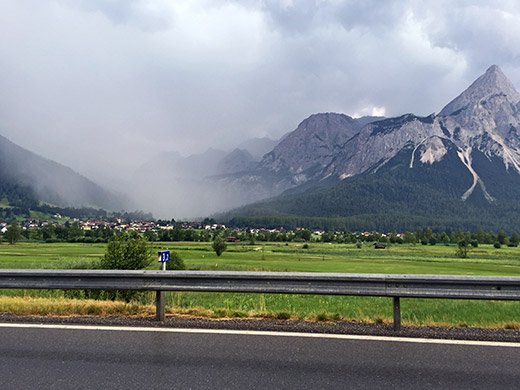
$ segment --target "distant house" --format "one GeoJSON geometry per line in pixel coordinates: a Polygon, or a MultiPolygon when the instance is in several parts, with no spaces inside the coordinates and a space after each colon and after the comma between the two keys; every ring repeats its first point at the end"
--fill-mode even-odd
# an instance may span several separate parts
{"type": "Polygon", "coordinates": [[[230,236],[226,237],[226,242],[240,242],[240,239],[234,236],[230,236]]]}

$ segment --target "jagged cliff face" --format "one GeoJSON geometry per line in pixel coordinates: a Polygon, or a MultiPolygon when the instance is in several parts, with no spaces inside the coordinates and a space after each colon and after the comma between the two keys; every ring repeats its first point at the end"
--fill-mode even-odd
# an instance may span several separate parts
{"type": "Polygon", "coordinates": [[[465,201],[478,186],[488,201],[493,202],[495,198],[488,190],[473,162],[474,152],[480,152],[491,161],[502,161],[504,169],[520,173],[520,94],[497,66],[493,65],[465,91],[445,107],[439,114],[426,117],[418,117],[410,114],[369,124],[343,146],[331,163],[322,173],[323,178],[334,175],[343,179],[368,171],[376,172],[379,168],[387,163],[406,147],[411,148],[409,168],[413,168],[419,164],[434,164],[442,160],[448,152],[447,143],[455,145],[451,152],[456,154],[473,178],[473,184],[460,196],[465,201]]]}
{"type": "Polygon", "coordinates": [[[506,169],[512,169],[520,173],[520,151],[519,146],[520,110],[520,94],[497,66],[492,66],[463,93],[441,111],[440,116],[444,125],[461,150],[467,154],[472,150],[479,150],[489,157],[500,157],[504,163],[506,169]]]}
{"type": "Polygon", "coordinates": [[[366,125],[357,136],[345,144],[341,150],[324,172],[325,177],[334,175],[342,179],[362,173],[370,169],[376,170],[390,160],[406,146],[412,145],[414,149],[423,143],[430,144],[429,140],[443,135],[441,128],[433,116],[422,118],[409,113],[400,117],[387,119],[366,125]]]}
{"type": "Polygon", "coordinates": [[[280,142],[270,153],[266,154],[259,165],[259,169],[293,175],[297,178],[295,182],[302,182],[308,180],[316,171],[320,171],[331,162],[345,143],[358,133],[361,127],[361,121],[342,114],[326,113],[313,115],[305,120],[291,133],[280,142]]]}

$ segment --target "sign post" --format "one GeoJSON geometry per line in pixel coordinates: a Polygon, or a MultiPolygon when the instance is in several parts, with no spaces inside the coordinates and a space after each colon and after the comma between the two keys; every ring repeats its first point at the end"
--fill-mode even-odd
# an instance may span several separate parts
{"type": "MultiPolygon", "coordinates": [[[[165,321],[165,311],[166,295],[165,291],[158,290],[156,294],[156,319],[159,321],[165,321]]],[[[158,254],[158,262],[162,262],[162,270],[166,272],[166,262],[170,261],[170,251],[159,251],[158,254]]]]}

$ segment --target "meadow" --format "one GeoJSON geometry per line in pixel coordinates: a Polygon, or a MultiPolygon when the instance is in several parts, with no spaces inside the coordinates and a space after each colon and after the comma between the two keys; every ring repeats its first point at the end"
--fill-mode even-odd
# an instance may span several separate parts
{"type": "MultiPolygon", "coordinates": [[[[286,271],[305,272],[384,273],[520,276],[520,248],[505,247],[497,249],[490,245],[481,245],[471,250],[467,259],[458,258],[455,254],[456,246],[394,245],[386,249],[374,249],[373,245],[366,244],[361,248],[348,244],[309,243],[305,250],[302,243],[265,243],[254,245],[238,243],[228,244],[228,250],[219,257],[213,251],[210,243],[170,242],[154,244],[154,251],[170,249],[181,255],[188,269],[195,270],[286,271]]],[[[246,294],[173,292],[168,294],[169,313],[213,317],[253,317],[287,319],[294,318],[324,321],[337,321],[342,320],[387,323],[392,321],[392,301],[388,298],[286,295],[276,294],[246,294]]],[[[475,326],[520,329],[520,302],[413,299],[401,299],[403,325],[475,326]]],[[[0,292],[0,312],[47,315],[149,315],[153,310],[154,293],[139,293],[139,301],[130,303],[112,303],[86,300],[83,292],[9,290],[0,292]]],[[[0,268],[94,268],[105,252],[105,244],[55,243],[26,243],[0,244],[0,268]]],[[[159,263],[153,262],[149,269],[160,269],[159,263]]]]}

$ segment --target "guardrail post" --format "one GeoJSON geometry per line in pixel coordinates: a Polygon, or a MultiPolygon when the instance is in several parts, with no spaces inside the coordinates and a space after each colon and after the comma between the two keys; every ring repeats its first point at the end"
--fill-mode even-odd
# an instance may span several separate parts
{"type": "Polygon", "coordinates": [[[156,294],[156,319],[159,321],[164,321],[165,319],[165,310],[166,296],[166,292],[164,291],[157,291],[156,294]]]}
{"type": "MultiPolygon", "coordinates": [[[[161,322],[165,320],[165,313],[166,295],[165,291],[158,290],[156,293],[156,319],[161,322]]],[[[168,251],[158,253],[161,264],[162,271],[166,271],[166,261],[169,260],[170,252],[168,251]],[[168,258],[166,260],[162,257],[168,258]]]]}
{"type": "Polygon", "coordinates": [[[394,331],[400,331],[401,329],[401,320],[400,301],[400,297],[393,297],[393,327],[394,331]]]}

